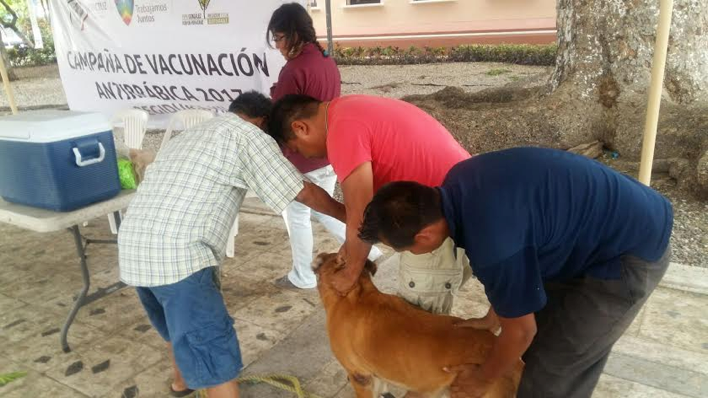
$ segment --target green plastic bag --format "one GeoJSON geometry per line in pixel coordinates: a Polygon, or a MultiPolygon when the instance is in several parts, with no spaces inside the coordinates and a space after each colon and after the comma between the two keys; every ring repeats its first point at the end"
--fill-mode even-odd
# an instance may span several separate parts
{"type": "Polygon", "coordinates": [[[122,189],[136,189],[138,184],[135,175],[132,162],[129,160],[121,157],[118,161],[118,166],[119,178],[122,189]]]}

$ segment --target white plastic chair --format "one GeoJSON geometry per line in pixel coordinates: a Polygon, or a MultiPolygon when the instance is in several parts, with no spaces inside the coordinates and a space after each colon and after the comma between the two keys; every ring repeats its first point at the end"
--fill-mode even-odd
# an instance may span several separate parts
{"type": "MultiPolygon", "coordinates": [[[[229,235],[230,237],[227,242],[226,255],[227,257],[232,258],[235,256],[235,243],[234,238],[238,235],[239,229],[239,214],[237,214],[236,218],[229,235]]],[[[252,191],[248,191],[245,198],[256,198],[257,196],[252,191]]],[[[283,213],[283,217],[285,217],[285,210],[283,213]]],[[[286,222],[286,228],[288,227],[286,222]]],[[[288,232],[289,235],[289,229],[288,232]]]]}
{"type": "Polygon", "coordinates": [[[117,126],[122,125],[124,129],[123,134],[124,142],[128,148],[135,149],[142,149],[143,141],[146,132],[149,115],[146,111],[135,109],[128,109],[119,112],[114,116],[111,122],[113,126],[117,126]]]}
{"type": "Polygon", "coordinates": [[[226,253],[226,257],[233,258],[235,255],[235,238],[238,234],[239,230],[239,215],[237,214],[235,221],[229,234],[229,238],[227,242],[226,253]]]}
{"type": "Polygon", "coordinates": [[[183,131],[185,130],[214,117],[212,112],[205,110],[183,110],[175,113],[171,118],[161,144],[160,149],[162,149],[170,139],[175,129],[181,126],[183,131]]]}
{"type": "MultiPolygon", "coordinates": [[[[133,149],[142,149],[143,142],[147,127],[149,115],[146,111],[135,109],[126,109],[115,114],[111,121],[112,126],[123,126],[123,140],[127,147],[133,149]]],[[[117,234],[118,231],[114,214],[107,214],[112,234],[117,234]]],[[[122,217],[122,212],[117,213],[122,217]]]]}

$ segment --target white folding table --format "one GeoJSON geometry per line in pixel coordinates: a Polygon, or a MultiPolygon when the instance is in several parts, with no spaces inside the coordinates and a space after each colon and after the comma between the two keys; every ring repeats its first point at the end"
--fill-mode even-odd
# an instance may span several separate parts
{"type": "Polygon", "coordinates": [[[111,199],[97,203],[69,212],[57,212],[10,203],[0,199],[0,222],[5,223],[36,232],[45,233],[67,229],[73,234],[80,265],[83,281],[83,288],[79,293],[62,328],[60,339],[63,351],[68,353],[70,349],[67,340],[67,333],[79,309],[84,305],[109,294],[125,286],[122,282],[117,282],[109,287],[99,290],[91,295],[87,296],[90,285],[90,276],[87,264],[85,250],[90,243],[117,243],[117,239],[103,240],[94,240],[83,237],[80,232],[79,225],[85,221],[104,216],[108,214],[114,214],[116,224],[119,228],[120,222],[119,210],[126,208],[136,192],[133,190],[123,190],[119,195],[111,199]]]}

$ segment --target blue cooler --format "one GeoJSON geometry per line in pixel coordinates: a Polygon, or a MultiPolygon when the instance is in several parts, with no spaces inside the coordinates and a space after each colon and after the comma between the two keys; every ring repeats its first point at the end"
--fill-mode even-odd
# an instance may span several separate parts
{"type": "Polygon", "coordinates": [[[0,194],[6,201],[58,211],[69,211],[116,196],[121,190],[118,174],[116,156],[111,126],[102,114],[52,110],[25,112],[26,113],[0,118],[0,194]]]}

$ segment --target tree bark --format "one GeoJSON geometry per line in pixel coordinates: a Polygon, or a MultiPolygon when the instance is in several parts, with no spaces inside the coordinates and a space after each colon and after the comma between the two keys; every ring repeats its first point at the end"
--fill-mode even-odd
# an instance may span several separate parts
{"type": "MultiPolygon", "coordinates": [[[[13,81],[17,79],[17,77],[10,62],[9,58],[2,40],[2,34],[0,31],[0,55],[2,58],[4,62],[4,64],[7,70],[8,77],[10,81],[13,81]]],[[[0,76],[0,82],[2,82],[2,78],[0,76]]]]}
{"type": "MultiPolygon", "coordinates": [[[[580,101],[599,104],[604,128],[601,138],[610,146],[633,158],[640,154],[658,15],[658,1],[624,0],[558,0],[558,54],[554,71],[549,84],[551,91],[570,89],[580,101]]],[[[693,152],[700,149],[693,138],[701,133],[694,130],[694,137],[686,136],[685,131],[692,128],[681,119],[698,115],[708,102],[708,2],[697,0],[675,0],[667,61],[657,149],[657,157],[696,156],[693,152]],[[681,133],[675,128],[681,127],[681,133]]],[[[597,113],[598,107],[591,107],[597,113]]]]}
{"type": "MultiPolygon", "coordinates": [[[[535,90],[513,88],[514,82],[505,88],[470,94],[451,88],[429,96],[413,96],[406,98],[437,116],[472,153],[481,152],[519,145],[540,145],[566,149],[597,140],[627,160],[639,161],[659,10],[658,1],[634,0],[557,0],[558,52],[555,67],[547,84],[535,90]]],[[[708,149],[708,0],[674,0],[674,6],[655,157],[689,159],[694,168],[683,176],[690,184],[698,174],[695,165],[708,149]]],[[[708,193],[708,180],[701,182],[708,193]]]]}

